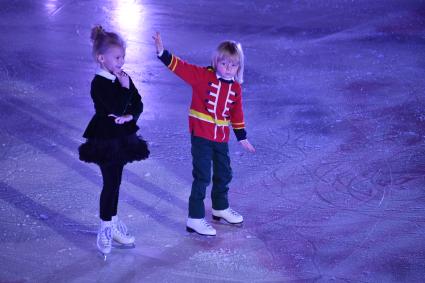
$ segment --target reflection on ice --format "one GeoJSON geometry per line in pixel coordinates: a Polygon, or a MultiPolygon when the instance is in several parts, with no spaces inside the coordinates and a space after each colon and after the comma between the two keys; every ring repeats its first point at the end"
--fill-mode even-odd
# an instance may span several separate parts
{"type": "Polygon", "coordinates": [[[45,9],[46,10],[49,17],[57,13],[58,9],[57,0],[46,0],[44,5],[45,9]]]}
{"type": "MultiPolygon", "coordinates": [[[[23,1],[3,1],[0,10],[2,50],[0,54],[0,114],[2,123],[0,130],[0,282],[357,282],[424,282],[425,184],[425,59],[425,1],[378,0],[374,1],[319,0],[315,1],[225,1],[195,0],[181,1],[147,0],[57,0],[23,1]],[[207,64],[211,49],[222,39],[234,39],[242,42],[247,57],[246,80],[243,89],[248,136],[258,150],[255,155],[243,154],[234,137],[229,145],[234,175],[230,191],[231,205],[247,218],[242,228],[213,221],[218,236],[213,240],[186,233],[187,204],[192,182],[190,136],[186,125],[191,89],[157,61],[151,36],[156,29],[160,31],[168,48],[189,62],[200,65],[207,64]],[[152,154],[148,161],[126,165],[122,181],[119,210],[136,239],[136,248],[129,250],[115,249],[106,263],[99,258],[96,247],[99,193],[102,185],[99,168],[79,162],[77,149],[84,129],[94,110],[90,95],[90,84],[96,65],[91,57],[89,34],[95,23],[120,33],[127,42],[125,71],[129,73],[143,97],[144,111],[139,121],[140,133],[149,142],[152,154]]],[[[211,200],[206,199],[207,219],[211,221],[211,200]]]]}
{"type": "Polygon", "coordinates": [[[115,4],[115,9],[113,13],[113,20],[116,21],[119,29],[124,35],[128,35],[137,34],[139,30],[142,23],[142,20],[145,14],[145,10],[141,3],[137,1],[133,0],[116,0],[114,4],[115,4]]]}

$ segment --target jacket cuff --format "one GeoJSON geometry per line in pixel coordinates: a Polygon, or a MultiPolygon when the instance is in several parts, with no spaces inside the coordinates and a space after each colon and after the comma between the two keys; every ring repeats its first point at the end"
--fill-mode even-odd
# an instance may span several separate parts
{"type": "Polygon", "coordinates": [[[243,129],[235,129],[233,130],[235,134],[238,141],[245,140],[247,138],[247,134],[245,130],[245,129],[241,128],[243,129]]]}
{"type": "Polygon", "coordinates": [[[171,63],[172,59],[172,57],[171,53],[164,49],[160,57],[158,54],[158,58],[167,66],[171,63]]]}

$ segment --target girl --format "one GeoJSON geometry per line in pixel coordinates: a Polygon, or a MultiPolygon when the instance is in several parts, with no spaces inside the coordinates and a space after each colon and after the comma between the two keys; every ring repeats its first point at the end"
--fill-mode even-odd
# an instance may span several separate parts
{"type": "Polygon", "coordinates": [[[218,220],[222,219],[232,224],[238,224],[243,222],[243,217],[238,213],[229,207],[228,196],[229,184],[232,178],[232,173],[228,151],[229,127],[230,123],[239,142],[245,149],[251,152],[256,151],[246,137],[244,118],[242,108],[242,94],[240,85],[243,81],[244,59],[241,45],[233,41],[223,41],[217,48],[212,59],[212,67],[200,67],[186,63],[163,48],[163,44],[159,32],[154,37],[158,58],[174,73],[192,86],[192,100],[189,113],[189,127],[191,135],[191,150],[193,159],[193,180],[191,194],[189,198],[189,213],[186,227],[187,231],[210,236],[216,235],[216,230],[204,219],[205,215],[204,200],[207,187],[211,179],[211,161],[213,165],[213,185],[211,194],[213,219],[218,220]]]}
{"type": "Polygon", "coordinates": [[[129,162],[145,159],[150,155],[147,144],[142,138],[136,135],[138,128],[136,122],[143,110],[143,105],[139,94],[131,79],[122,69],[124,62],[126,46],[123,40],[117,33],[107,32],[99,25],[92,28],[91,39],[93,44],[92,53],[99,67],[91,83],[91,97],[94,103],[95,113],[82,136],[88,140],[78,148],[80,160],[97,164],[100,168],[103,180],[103,187],[100,197],[100,213],[101,223],[97,238],[97,246],[100,252],[105,255],[110,253],[113,239],[121,244],[134,244],[135,238],[128,233],[125,225],[117,215],[117,208],[122,174],[124,165],[129,162]]]}

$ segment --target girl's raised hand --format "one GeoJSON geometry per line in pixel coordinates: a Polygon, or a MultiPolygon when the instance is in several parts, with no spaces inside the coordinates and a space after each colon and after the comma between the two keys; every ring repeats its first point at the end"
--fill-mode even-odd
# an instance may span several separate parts
{"type": "Polygon", "coordinates": [[[154,39],[156,48],[157,54],[163,54],[161,53],[165,50],[164,49],[161,37],[159,32],[155,32],[157,33],[151,37],[154,39]]]}
{"type": "Polygon", "coordinates": [[[246,139],[244,140],[239,141],[239,142],[242,146],[245,149],[250,152],[255,152],[255,149],[250,142],[246,139]]]}
{"type": "Polygon", "coordinates": [[[122,70],[119,72],[113,74],[118,78],[118,79],[121,85],[126,88],[129,89],[130,87],[130,83],[129,76],[122,70]]]}

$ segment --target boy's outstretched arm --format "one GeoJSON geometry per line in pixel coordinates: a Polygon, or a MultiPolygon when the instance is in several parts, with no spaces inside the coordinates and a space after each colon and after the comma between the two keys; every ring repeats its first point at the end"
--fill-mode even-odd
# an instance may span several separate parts
{"type": "Polygon", "coordinates": [[[159,32],[155,32],[157,33],[151,37],[154,39],[158,58],[174,73],[186,82],[191,85],[195,85],[204,76],[206,72],[208,72],[206,68],[200,67],[186,62],[182,60],[165,49],[164,48],[162,40],[159,32]]]}

